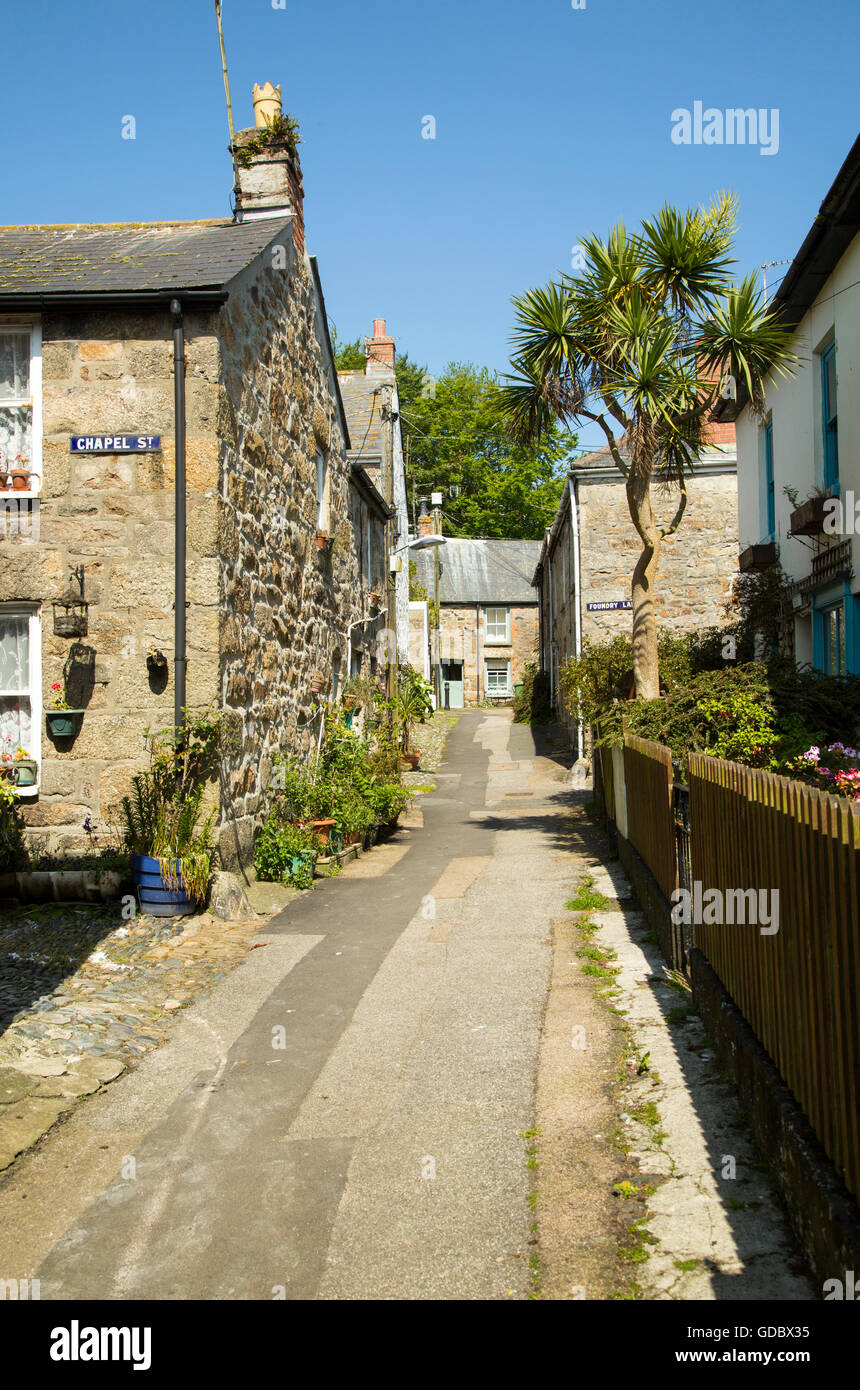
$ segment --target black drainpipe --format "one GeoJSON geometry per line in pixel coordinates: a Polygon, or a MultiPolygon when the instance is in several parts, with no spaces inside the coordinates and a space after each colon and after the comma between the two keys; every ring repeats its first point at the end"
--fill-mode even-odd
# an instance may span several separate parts
{"type": "Polygon", "coordinates": [[[186,412],[184,332],[181,302],[174,298],[169,306],[173,315],[174,361],[175,461],[175,588],[174,685],[175,689],[174,722],[177,727],[183,726],[185,721],[187,661],[186,648],[186,412]]]}

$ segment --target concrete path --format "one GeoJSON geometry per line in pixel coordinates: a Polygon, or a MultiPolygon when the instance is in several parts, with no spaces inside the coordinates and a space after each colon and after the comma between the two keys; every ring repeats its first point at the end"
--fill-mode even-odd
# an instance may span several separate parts
{"type": "Polygon", "coordinates": [[[453,729],[435,793],[422,799],[424,829],[403,830],[386,846],[294,903],[268,924],[259,944],[220,989],[184,1015],[171,1042],[85,1106],[14,1169],[0,1190],[0,1269],[6,1277],[39,1274],[44,1299],[251,1299],[523,1299],[531,1293],[528,1134],[533,1124],[535,1076],[550,967],[549,924],[569,895],[570,870],[561,852],[569,809],[561,763],[536,756],[530,729],[510,725],[509,716],[472,710],[453,729]]]}

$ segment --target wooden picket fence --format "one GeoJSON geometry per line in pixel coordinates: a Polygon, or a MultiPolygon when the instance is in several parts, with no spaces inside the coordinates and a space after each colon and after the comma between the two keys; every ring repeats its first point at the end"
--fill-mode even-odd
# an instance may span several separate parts
{"type": "Polygon", "coordinates": [[[678,883],[673,812],[673,771],[671,751],[663,745],[625,733],[623,749],[628,838],[650,871],[666,899],[670,898],[678,883]]]}
{"type": "Polygon", "coordinates": [[[700,754],[689,757],[692,878],[706,889],[732,890],[766,890],[768,915],[774,902],[770,890],[778,891],[779,927],[775,935],[762,935],[759,925],[693,924],[693,939],[752,1028],[806,1114],[819,1140],[852,1194],[860,1196],[860,880],[858,876],[860,812],[856,804],[789,779],[700,754]]]}

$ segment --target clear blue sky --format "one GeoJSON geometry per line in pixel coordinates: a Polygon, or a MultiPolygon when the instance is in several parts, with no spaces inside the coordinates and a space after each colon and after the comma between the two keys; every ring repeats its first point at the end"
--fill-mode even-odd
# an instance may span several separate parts
{"type": "MultiPolygon", "coordinates": [[[[741,196],[740,267],[793,256],[858,130],[859,0],[587,0],[583,11],[566,0],[323,0],[222,0],[236,127],[253,125],[250,86],[268,79],[282,85],[285,108],[301,121],[309,250],[318,256],[328,307],[341,338],[368,333],[374,316],[385,317],[400,347],[438,372],[452,357],[505,368],[512,296],[568,267],[578,237],[622,219],[632,224],[667,200],[694,205],[728,186],[741,196]],[[670,138],[672,110],[705,106],[780,109],[779,152],[770,157],[749,146],[674,145],[670,138]],[[421,139],[421,119],[431,114],[437,121],[437,139],[421,139]]],[[[6,6],[3,24],[4,223],[185,219],[228,214],[231,171],[213,0],[146,0],[142,3],[48,3],[6,6]],[[121,139],[122,117],[136,118],[137,139],[121,139]]]]}

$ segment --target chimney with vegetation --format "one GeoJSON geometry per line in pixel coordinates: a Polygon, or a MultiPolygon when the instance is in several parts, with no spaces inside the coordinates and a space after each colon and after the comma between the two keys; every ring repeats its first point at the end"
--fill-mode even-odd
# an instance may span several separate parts
{"type": "Polygon", "coordinates": [[[282,111],[281,88],[267,82],[261,87],[256,83],[253,89],[255,127],[236,132],[232,153],[237,166],[238,184],[237,218],[241,220],[293,215],[293,241],[300,254],[305,252],[304,201],[301,168],[297,147],[300,139],[297,121],[282,111]]]}

